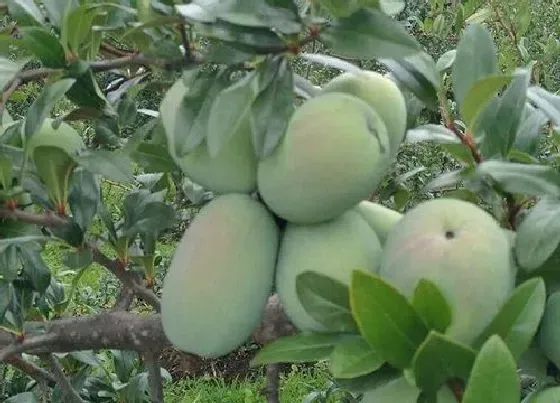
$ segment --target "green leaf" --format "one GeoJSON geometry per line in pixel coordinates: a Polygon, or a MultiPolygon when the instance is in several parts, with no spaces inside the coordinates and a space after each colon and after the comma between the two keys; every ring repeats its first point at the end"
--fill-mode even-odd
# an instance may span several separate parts
{"type": "Polygon", "coordinates": [[[19,252],[22,260],[24,273],[27,275],[32,285],[34,290],[42,294],[48,287],[51,281],[51,274],[49,269],[43,260],[40,253],[36,250],[29,248],[19,247],[19,252]]]}
{"type": "Polygon", "coordinates": [[[528,89],[527,94],[528,100],[532,103],[545,114],[546,114],[549,119],[554,122],[555,125],[560,126],[560,95],[554,95],[548,91],[541,87],[533,86],[528,89]]]}
{"type": "Polygon", "coordinates": [[[75,8],[71,9],[64,14],[61,29],[61,41],[66,51],[79,54],[80,46],[92,32],[92,26],[95,18],[102,9],[91,7],[87,3],[75,8]]]}
{"type": "Polygon", "coordinates": [[[513,75],[512,81],[501,97],[494,98],[486,107],[482,109],[479,116],[475,122],[473,130],[475,137],[480,143],[479,148],[484,157],[490,158],[496,155],[503,157],[507,156],[514,143],[516,134],[520,123],[520,119],[526,104],[526,92],[530,77],[529,71],[522,71],[513,75]]]}
{"type": "Polygon", "coordinates": [[[470,347],[457,342],[446,336],[437,332],[431,331],[414,356],[413,365],[413,370],[417,386],[429,395],[435,395],[440,388],[448,381],[452,379],[459,379],[467,381],[476,358],[476,352],[470,347]]]}
{"type": "Polygon", "coordinates": [[[523,220],[518,228],[515,249],[518,264],[524,269],[530,271],[542,266],[557,248],[560,243],[560,200],[552,197],[542,197],[523,220]]]}
{"type": "Polygon", "coordinates": [[[72,218],[85,233],[87,231],[93,219],[97,213],[101,195],[100,184],[97,177],[90,172],[84,169],[79,169],[74,171],[71,179],[69,196],[68,201],[72,214],[72,218]]]}
{"type": "Polygon", "coordinates": [[[351,308],[361,333],[373,348],[380,354],[381,358],[397,368],[402,369],[408,367],[416,350],[428,333],[426,326],[404,295],[376,275],[357,270],[353,271],[350,293],[351,308]]]}
{"type": "Polygon", "coordinates": [[[488,176],[492,178],[507,192],[536,196],[547,195],[560,197],[560,174],[553,167],[534,164],[525,164],[504,162],[496,160],[488,160],[481,163],[477,168],[477,176],[488,176]]]}
{"type": "Polygon", "coordinates": [[[91,108],[99,110],[104,110],[106,107],[110,112],[111,108],[102,92],[88,63],[83,60],[78,60],[71,63],[65,72],[67,77],[76,79],[75,82],[66,94],[67,98],[73,102],[78,106],[84,108],[91,108]]]}
{"type": "Polygon", "coordinates": [[[0,57],[0,88],[4,88],[7,84],[19,71],[23,67],[21,63],[17,63],[3,57],[0,57]]]}
{"type": "Polygon", "coordinates": [[[446,52],[440,56],[436,63],[436,67],[439,72],[443,72],[446,70],[450,69],[453,65],[454,64],[457,50],[453,49],[446,52]]]}
{"type": "Polygon", "coordinates": [[[177,170],[175,163],[169,154],[167,148],[161,145],[145,142],[141,142],[131,153],[131,157],[144,168],[146,172],[171,172],[177,170]]]}
{"type": "Polygon", "coordinates": [[[336,334],[306,333],[302,333],[294,335],[280,338],[262,347],[251,362],[251,366],[275,363],[314,362],[328,359],[334,348],[344,336],[336,334]]]}
{"type": "Polygon", "coordinates": [[[422,317],[428,329],[435,330],[439,332],[444,333],[452,321],[452,310],[447,301],[436,284],[429,280],[423,278],[419,280],[414,292],[412,304],[417,313],[422,317]]]}
{"type": "MultiPolygon", "coordinates": [[[[0,323],[4,322],[3,321],[4,315],[10,303],[12,297],[11,286],[10,282],[8,280],[0,278],[0,323]]],[[[1,258],[0,261],[1,263],[1,258]]]]}
{"type": "Polygon", "coordinates": [[[489,32],[482,24],[471,24],[465,31],[458,45],[452,70],[452,82],[455,98],[462,114],[464,113],[463,106],[468,93],[472,86],[480,79],[498,73],[497,58],[496,49],[489,32]]]}
{"type": "Polygon", "coordinates": [[[3,402],[5,403],[38,403],[40,402],[33,392],[22,392],[10,397],[3,402]]]}
{"type": "Polygon", "coordinates": [[[169,205],[159,202],[155,202],[146,204],[143,209],[139,211],[134,222],[130,223],[131,225],[127,227],[125,234],[129,239],[133,239],[137,233],[144,233],[151,234],[160,232],[172,226],[176,220],[176,215],[174,209],[169,205]]]}
{"type": "Polygon", "coordinates": [[[256,156],[262,158],[269,156],[283,137],[291,116],[294,110],[294,92],[293,73],[287,60],[283,58],[279,63],[276,73],[272,81],[256,98],[251,107],[251,115],[253,122],[253,135],[252,140],[256,156]]]}
{"type": "Polygon", "coordinates": [[[232,135],[238,131],[246,120],[250,118],[250,112],[251,106],[254,100],[255,92],[253,86],[255,82],[256,74],[250,73],[223,90],[217,95],[212,105],[209,115],[207,142],[209,153],[211,157],[216,157],[222,146],[232,135]]]}
{"type": "Polygon", "coordinates": [[[379,9],[370,9],[366,10],[360,10],[348,17],[337,19],[321,33],[321,38],[331,48],[333,53],[339,56],[354,58],[375,58],[398,59],[412,54],[421,50],[419,43],[409,34],[403,26],[379,9]]]}
{"type": "Polygon", "coordinates": [[[479,113],[498,92],[512,80],[512,75],[497,74],[484,77],[477,80],[471,85],[466,94],[462,104],[461,113],[464,121],[468,127],[472,127],[479,113]]]}
{"type": "Polygon", "coordinates": [[[495,335],[490,337],[480,350],[477,356],[464,393],[463,399],[463,403],[507,403],[520,401],[520,385],[517,373],[517,369],[515,361],[506,345],[498,335],[495,335]]]}
{"type": "Polygon", "coordinates": [[[474,344],[475,349],[481,348],[484,343],[493,335],[498,335],[505,343],[509,349],[515,361],[519,359],[522,353],[528,349],[535,335],[544,312],[546,301],[546,290],[544,281],[539,277],[528,280],[518,287],[505,303],[489,325],[483,332],[474,344]]]}
{"type": "Polygon", "coordinates": [[[304,53],[299,54],[302,58],[308,61],[319,64],[326,67],[334,68],[340,70],[344,72],[348,72],[359,75],[364,72],[361,68],[356,65],[352,63],[333,56],[319,53],[304,53]]]}
{"type": "Polygon", "coordinates": [[[436,110],[438,106],[438,100],[437,89],[441,84],[432,82],[417,68],[425,66],[427,59],[430,66],[433,62],[430,56],[426,55],[423,52],[410,57],[397,60],[385,59],[379,60],[388,68],[398,84],[410,92],[425,105],[432,110],[436,110]]]}
{"type": "Polygon", "coordinates": [[[3,239],[0,239],[0,253],[3,253],[9,246],[15,245],[22,246],[29,243],[34,244],[37,242],[46,241],[50,238],[42,236],[34,235],[30,235],[28,236],[19,236],[11,237],[3,239]]]}
{"type": "Polygon", "coordinates": [[[359,336],[350,336],[337,343],[329,358],[332,375],[336,378],[343,379],[354,378],[365,375],[377,370],[382,366],[384,362],[379,356],[363,338],[359,336]]]}
{"type": "Polygon", "coordinates": [[[67,78],[55,82],[45,87],[39,95],[34,101],[27,112],[24,127],[24,135],[27,140],[27,142],[43,124],[44,120],[49,116],[56,102],[60,100],[72,86],[75,82],[75,79],[67,78]]]}
{"type": "Polygon", "coordinates": [[[116,182],[128,183],[133,181],[132,162],[128,155],[120,151],[96,150],[90,150],[75,157],[76,162],[91,173],[98,174],[116,182]]]}
{"type": "Polygon", "coordinates": [[[32,25],[34,23],[42,25],[45,24],[45,18],[40,9],[35,3],[34,0],[7,0],[8,11],[9,15],[15,18],[20,24],[20,26],[28,25],[32,25]]]}
{"type": "Polygon", "coordinates": [[[540,110],[526,104],[522,114],[520,118],[520,122],[515,137],[513,148],[519,150],[524,151],[532,155],[537,154],[538,139],[542,129],[548,120],[547,116],[540,110]]]}
{"type": "Polygon", "coordinates": [[[383,364],[379,369],[368,374],[352,378],[335,378],[335,383],[348,391],[356,393],[361,393],[382,387],[395,380],[402,377],[402,371],[396,369],[387,364],[383,364]]]}
{"type": "MultiPolygon", "coordinates": [[[[365,403],[390,402],[396,402],[412,402],[417,403],[426,402],[422,400],[422,391],[418,388],[409,380],[404,376],[402,375],[398,378],[392,380],[377,388],[365,392],[361,401],[365,403]]],[[[456,400],[450,390],[446,387],[441,389],[436,397],[438,403],[456,403],[456,400]]]]}
{"type": "Polygon", "coordinates": [[[57,38],[49,33],[46,29],[38,27],[28,27],[22,29],[23,36],[22,41],[25,47],[31,52],[36,55],[45,67],[54,68],[64,68],[66,63],[64,50],[57,38]]]}
{"type": "Polygon", "coordinates": [[[78,250],[74,251],[71,251],[66,254],[64,260],[64,264],[68,267],[72,269],[80,269],[87,268],[93,261],[93,254],[90,248],[87,248],[78,250]]]}
{"type": "Polygon", "coordinates": [[[328,276],[311,271],[307,271],[296,276],[296,291],[298,298],[306,312],[314,319],[331,331],[336,332],[357,332],[357,326],[350,310],[350,300],[348,287],[342,283],[328,276]]]}
{"type": "Polygon", "coordinates": [[[42,2],[45,8],[47,14],[51,23],[57,27],[60,28],[63,16],[66,9],[71,10],[79,5],[77,0],[59,1],[61,0],[43,0],[42,2]]]}
{"type": "Polygon", "coordinates": [[[461,143],[460,139],[456,136],[454,132],[442,125],[430,124],[424,124],[408,130],[406,134],[405,141],[409,143],[413,143],[427,141],[433,141],[437,143],[461,143]]]}

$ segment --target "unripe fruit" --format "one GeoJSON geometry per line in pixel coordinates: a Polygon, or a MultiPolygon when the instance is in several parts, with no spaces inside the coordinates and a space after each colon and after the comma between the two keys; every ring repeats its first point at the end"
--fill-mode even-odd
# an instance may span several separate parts
{"type": "Polygon", "coordinates": [[[538,336],[541,349],[545,355],[556,367],[560,368],[560,291],[557,291],[550,294],[548,297],[544,313],[541,322],[538,336]]]}
{"type": "Polygon", "coordinates": [[[379,275],[411,299],[418,282],[422,278],[430,280],[438,286],[452,309],[452,322],[445,334],[460,342],[471,344],[496,315],[514,287],[515,279],[510,266],[510,244],[504,232],[492,216],[474,204],[456,199],[434,199],[424,202],[407,212],[404,216],[392,229],[385,243],[379,275]]]}
{"type": "Polygon", "coordinates": [[[231,193],[250,193],[257,189],[257,158],[254,152],[252,142],[252,129],[251,122],[248,117],[231,136],[223,142],[216,156],[210,156],[206,140],[183,156],[176,145],[176,139],[174,138],[181,129],[176,127],[178,121],[180,125],[181,120],[176,118],[177,114],[185,113],[180,110],[181,103],[176,100],[181,100],[187,89],[182,80],[178,80],[168,91],[160,107],[163,125],[168,139],[168,148],[170,155],[183,172],[193,181],[210,191],[220,194],[231,193]]]}
{"type": "Polygon", "coordinates": [[[355,208],[357,210],[376,233],[382,245],[384,244],[388,235],[393,227],[403,216],[403,214],[377,203],[364,200],[358,204],[355,208]]]}
{"type": "Polygon", "coordinates": [[[374,272],[378,271],[381,248],[379,241],[375,233],[357,212],[350,210],[333,220],[321,224],[307,225],[298,225],[290,223],[286,226],[278,254],[278,261],[276,271],[276,289],[285,312],[295,326],[302,331],[318,331],[325,330],[324,326],[316,321],[306,312],[297,295],[296,286],[296,277],[306,271],[314,271],[320,274],[328,276],[345,284],[350,285],[352,271],[358,269],[374,272]]]}
{"type": "Polygon", "coordinates": [[[406,130],[407,118],[406,101],[401,91],[395,82],[381,74],[374,71],[364,71],[360,74],[346,72],[334,78],[323,87],[324,93],[338,92],[347,93],[357,97],[363,100],[371,106],[379,115],[383,120],[386,126],[391,146],[392,154],[396,155],[397,151],[405,136],[406,130]]]}
{"type": "Polygon", "coordinates": [[[302,224],[307,224],[327,221],[336,217],[370,195],[377,187],[385,175],[389,152],[389,143],[385,125],[377,113],[362,100],[346,94],[332,93],[309,99],[294,112],[282,140],[271,155],[261,160],[258,167],[258,188],[265,203],[279,216],[290,222],[302,224]]]}
{"type": "Polygon", "coordinates": [[[279,232],[273,217],[261,203],[244,194],[229,194],[220,196],[204,206],[186,231],[175,252],[164,282],[161,304],[163,329],[168,339],[180,350],[209,358],[214,358],[229,353],[245,342],[261,321],[268,298],[272,289],[279,237],[279,232]]]}

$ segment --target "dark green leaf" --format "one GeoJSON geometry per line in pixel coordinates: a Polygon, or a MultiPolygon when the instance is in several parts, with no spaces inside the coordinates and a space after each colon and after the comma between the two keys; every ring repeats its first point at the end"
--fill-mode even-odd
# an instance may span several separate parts
{"type": "Polygon", "coordinates": [[[284,362],[288,363],[299,362],[313,362],[325,360],[329,357],[337,343],[344,337],[338,334],[303,333],[281,338],[270,343],[261,348],[251,362],[251,366],[273,363],[277,363],[284,362]]]}
{"type": "Polygon", "coordinates": [[[461,142],[457,143],[445,143],[441,144],[441,148],[447,152],[453,157],[469,166],[475,166],[475,161],[471,149],[461,142]]]}
{"type": "Polygon", "coordinates": [[[90,248],[87,248],[74,251],[69,251],[65,256],[64,260],[64,264],[68,267],[72,269],[80,269],[88,267],[93,261],[93,254],[90,248]]]}
{"type": "Polygon", "coordinates": [[[40,403],[40,402],[37,398],[33,392],[23,392],[15,395],[5,400],[4,399],[4,403],[40,403]]]}
{"type": "Polygon", "coordinates": [[[56,37],[52,35],[45,29],[37,27],[29,27],[22,29],[23,36],[22,40],[25,47],[31,52],[36,55],[45,67],[54,68],[64,68],[66,63],[64,50],[56,37]]]}
{"type": "Polygon", "coordinates": [[[475,360],[463,398],[462,403],[507,403],[520,401],[520,385],[517,370],[516,363],[507,346],[497,334],[490,337],[480,350],[475,360]]]}
{"type": "Polygon", "coordinates": [[[72,214],[72,218],[85,233],[97,213],[100,197],[100,186],[98,178],[90,172],[84,169],[76,169],[72,176],[68,201],[72,214]]]}
{"type": "Polygon", "coordinates": [[[439,104],[437,91],[442,87],[441,79],[436,68],[435,63],[430,55],[422,51],[401,58],[395,59],[381,59],[380,62],[387,66],[391,73],[399,84],[410,92],[418,99],[431,109],[437,109],[439,104]]]}
{"type": "Polygon", "coordinates": [[[494,179],[506,192],[537,196],[547,195],[560,197],[560,174],[553,167],[544,165],[511,163],[494,160],[488,160],[480,164],[477,169],[478,176],[488,176],[494,179]]]}
{"type": "Polygon", "coordinates": [[[98,8],[91,7],[87,4],[83,4],[78,7],[70,10],[64,14],[61,29],[61,41],[65,49],[76,54],[79,54],[80,46],[92,32],[92,27],[95,17],[101,10],[98,8]]]}
{"type": "Polygon", "coordinates": [[[135,369],[135,365],[138,358],[138,354],[134,351],[122,350],[111,350],[114,357],[115,369],[118,378],[121,382],[125,383],[130,380],[131,375],[135,369]]]}
{"type": "MultiPolygon", "coordinates": [[[[7,280],[2,278],[0,281],[0,323],[3,321],[4,315],[9,305],[12,295],[10,282],[7,280]]],[[[0,267],[1,267],[2,263],[1,256],[0,259],[0,267]]],[[[2,272],[1,268],[0,270],[0,274],[2,272]]]]}
{"type": "Polygon", "coordinates": [[[242,63],[252,59],[253,55],[252,53],[242,51],[233,47],[226,43],[220,42],[212,42],[208,46],[204,55],[204,59],[212,63],[234,64],[238,63],[242,63]]]}
{"type": "Polygon", "coordinates": [[[90,350],[85,350],[83,351],[70,352],[69,354],[70,356],[78,361],[88,365],[94,368],[99,368],[101,365],[101,363],[96,354],[96,353],[90,350]]]}
{"type": "Polygon", "coordinates": [[[546,115],[540,110],[526,104],[523,112],[521,116],[521,120],[515,136],[515,141],[513,145],[513,149],[521,150],[533,155],[537,152],[538,138],[544,125],[546,124],[548,120],[546,115]]]}
{"type": "Polygon", "coordinates": [[[425,279],[420,279],[415,289],[412,303],[414,308],[422,318],[429,329],[444,333],[452,321],[452,310],[447,301],[436,284],[429,280],[425,279]]]}
{"type": "Polygon", "coordinates": [[[251,107],[251,111],[254,127],[252,139],[255,153],[260,159],[269,156],[276,147],[284,134],[292,114],[294,110],[293,73],[286,59],[282,59],[279,63],[277,71],[273,80],[257,97],[251,107]]]}
{"type": "Polygon", "coordinates": [[[66,242],[71,246],[77,247],[81,247],[83,244],[85,234],[76,222],[72,221],[67,225],[63,226],[59,226],[51,228],[50,231],[54,236],[66,242]]]}
{"type": "Polygon", "coordinates": [[[45,24],[45,18],[40,9],[33,0],[7,0],[8,11],[9,15],[15,18],[18,22],[20,26],[38,24],[42,25],[45,24]]]}
{"type": "Polygon", "coordinates": [[[377,370],[382,366],[384,362],[379,356],[363,338],[359,336],[350,336],[337,343],[329,358],[330,362],[330,367],[332,374],[335,378],[344,379],[354,378],[365,375],[377,370]]]}
{"type": "Polygon", "coordinates": [[[307,271],[296,276],[296,289],[297,295],[305,311],[314,319],[331,331],[340,332],[357,332],[357,327],[351,312],[350,307],[349,291],[347,286],[340,282],[327,276],[311,271],[307,271]]]}
{"type": "Polygon", "coordinates": [[[101,90],[91,69],[88,63],[83,60],[79,60],[70,64],[66,74],[67,76],[76,80],[75,82],[66,94],[67,98],[80,107],[87,107],[101,110],[107,107],[107,101],[101,90]]]}
{"type": "Polygon", "coordinates": [[[36,250],[30,248],[20,247],[19,252],[23,262],[24,273],[28,276],[35,291],[36,291],[42,294],[48,287],[51,281],[51,274],[49,269],[43,260],[39,252],[36,250]]]}
{"type": "Polygon", "coordinates": [[[558,126],[560,126],[560,95],[554,95],[542,87],[533,86],[528,89],[527,94],[527,98],[539,109],[552,121],[558,126]]]}
{"type": "Polygon", "coordinates": [[[366,391],[379,388],[401,377],[402,377],[403,372],[394,368],[387,364],[384,364],[377,370],[368,374],[353,378],[346,379],[342,378],[335,378],[335,383],[347,390],[356,393],[362,393],[366,391]]]}
{"type": "Polygon", "coordinates": [[[407,130],[405,141],[411,143],[426,141],[434,141],[437,143],[461,143],[460,139],[456,136],[454,132],[441,125],[431,124],[426,124],[407,130]]]}
{"type": "Polygon", "coordinates": [[[100,116],[95,122],[95,138],[96,142],[102,145],[117,146],[119,145],[119,134],[120,130],[119,126],[118,119],[114,117],[104,116],[100,116]]]}
{"type": "Polygon", "coordinates": [[[476,357],[476,351],[468,346],[461,344],[442,334],[437,332],[431,331],[426,339],[419,348],[414,357],[413,364],[413,370],[417,386],[429,395],[435,395],[440,388],[448,381],[452,379],[460,379],[467,382],[476,357]]]}
{"type": "Polygon", "coordinates": [[[552,197],[543,197],[538,202],[529,212],[520,225],[517,232],[515,251],[518,263],[523,269],[531,271],[543,265],[556,249],[560,243],[560,199],[552,197]]]}
{"type": "Polygon", "coordinates": [[[406,30],[403,26],[379,9],[362,9],[346,18],[337,19],[327,28],[322,32],[321,37],[329,46],[336,55],[352,58],[375,58],[398,59],[416,53],[421,49],[419,44],[406,30]]]}
{"type": "Polygon", "coordinates": [[[11,237],[6,239],[0,239],[0,253],[3,253],[5,249],[13,245],[19,245],[23,247],[27,244],[36,244],[36,242],[45,241],[49,238],[42,236],[38,236],[30,235],[28,236],[11,237]]]}
{"type": "MultiPolygon", "coordinates": [[[[391,380],[383,385],[375,389],[366,391],[363,396],[362,402],[366,403],[389,402],[406,402],[423,403],[422,391],[409,380],[401,374],[399,378],[391,380]]],[[[456,403],[456,400],[449,388],[443,387],[436,396],[432,398],[437,398],[437,403],[456,403]]]]}
{"type": "Polygon", "coordinates": [[[426,326],[404,295],[376,275],[357,270],[353,271],[350,293],[351,306],[353,314],[363,336],[380,355],[382,359],[394,366],[401,369],[408,367],[416,350],[428,333],[426,326]]]}
{"type": "Polygon", "coordinates": [[[216,157],[221,149],[222,145],[235,133],[240,129],[246,120],[250,118],[250,114],[251,106],[254,100],[255,92],[253,87],[256,79],[256,74],[250,73],[223,90],[217,95],[213,102],[209,115],[207,140],[208,150],[211,157],[216,157]]]}
{"type": "Polygon", "coordinates": [[[141,142],[131,153],[131,157],[144,168],[146,172],[170,172],[174,171],[178,168],[168,152],[167,148],[161,145],[145,142],[141,142]]]}
{"type": "Polygon", "coordinates": [[[123,97],[119,103],[117,109],[119,120],[119,124],[124,127],[133,125],[135,121],[137,113],[137,107],[135,101],[128,97],[123,97]]]}
{"type": "Polygon", "coordinates": [[[511,353],[515,361],[519,359],[522,353],[528,349],[535,335],[544,312],[546,301],[546,290],[544,281],[540,277],[528,280],[518,287],[501,308],[490,324],[483,332],[473,346],[478,349],[493,335],[498,335],[504,341],[511,353]]]}
{"type": "Polygon", "coordinates": [[[88,151],[74,158],[78,164],[82,166],[91,173],[98,174],[112,180],[119,182],[129,182],[133,181],[132,168],[132,161],[128,155],[120,151],[94,150],[88,150],[88,151]]]}
{"type": "Polygon", "coordinates": [[[174,209],[169,205],[159,202],[154,202],[146,205],[145,207],[137,217],[132,226],[128,227],[125,234],[130,240],[138,233],[157,233],[170,227],[176,222],[176,217],[174,209]]]}
{"type": "Polygon", "coordinates": [[[496,48],[488,30],[483,25],[475,23],[470,25],[466,28],[457,48],[455,59],[452,70],[452,79],[454,95],[459,107],[462,115],[463,113],[463,105],[468,93],[475,82],[482,78],[498,73],[496,48]]]}
{"type": "Polygon", "coordinates": [[[512,75],[494,74],[479,79],[472,83],[463,100],[462,105],[461,114],[465,123],[469,128],[472,127],[479,113],[498,92],[512,80],[512,75]]]}
{"type": "Polygon", "coordinates": [[[34,101],[27,112],[24,128],[24,134],[26,139],[29,140],[42,125],[44,121],[49,115],[54,106],[55,103],[61,99],[75,82],[75,79],[67,78],[55,82],[45,87],[38,97],[34,101]]]}

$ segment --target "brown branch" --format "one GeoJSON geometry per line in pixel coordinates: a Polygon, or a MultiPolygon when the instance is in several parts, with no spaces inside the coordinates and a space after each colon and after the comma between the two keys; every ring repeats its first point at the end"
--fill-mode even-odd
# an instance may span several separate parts
{"type": "Polygon", "coordinates": [[[134,52],[119,49],[106,41],[103,41],[100,45],[100,50],[117,57],[125,57],[129,56],[134,52]]]}
{"type": "Polygon", "coordinates": [[[57,380],[57,384],[58,384],[62,392],[64,399],[70,402],[75,403],[86,403],[80,396],[64,373],[63,369],[60,364],[56,358],[53,354],[47,354],[45,358],[49,364],[57,380]]]}
{"type": "Polygon", "coordinates": [[[117,297],[115,305],[113,306],[112,311],[128,311],[134,299],[134,291],[127,286],[123,286],[120,291],[117,297]]]}
{"type": "Polygon", "coordinates": [[[34,379],[39,383],[43,382],[52,387],[56,384],[56,379],[51,373],[44,369],[31,362],[24,359],[19,355],[14,355],[7,359],[6,362],[11,365],[23,372],[34,379]]]}
{"type": "Polygon", "coordinates": [[[189,40],[187,35],[186,28],[185,24],[181,23],[183,24],[179,24],[179,30],[181,37],[181,39],[185,54],[185,58],[187,62],[191,62],[194,58],[193,49],[191,49],[190,41],[189,40]]]}
{"type": "Polygon", "coordinates": [[[8,219],[27,223],[47,227],[59,227],[64,226],[68,224],[67,220],[51,212],[49,213],[40,214],[24,210],[15,209],[11,209],[3,207],[0,207],[0,218],[4,218],[8,219]]]}
{"type": "MultiPolygon", "coordinates": [[[[44,322],[26,322],[24,340],[16,344],[13,334],[0,329],[0,362],[20,353],[24,352],[30,354],[61,353],[84,350],[116,349],[121,350],[133,350],[144,354],[148,352],[157,353],[172,345],[164,333],[160,314],[138,314],[121,311],[76,317],[71,317],[44,322]]],[[[287,319],[276,295],[272,295],[268,301],[261,324],[254,331],[250,339],[260,344],[264,340],[270,341],[283,336],[291,334],[295,331],[293,326],[287,319]]]]}
{"type": "Polygon", "coordinates": [[[161,368],[159,360],[159,354],[148,352],[143,355],[146,368],[147,368],[150,388],[151,401],[154,403],[163,403],[164,401],[163,384],[161,374],[161,368]]]}
{"type": "Polygon", "coordinates": [[[266,384],[263,391],[268,403],[280,403],[279,395],[280,373],[280,365],[275,363],[267,365],[266,370],[266,384]]]}

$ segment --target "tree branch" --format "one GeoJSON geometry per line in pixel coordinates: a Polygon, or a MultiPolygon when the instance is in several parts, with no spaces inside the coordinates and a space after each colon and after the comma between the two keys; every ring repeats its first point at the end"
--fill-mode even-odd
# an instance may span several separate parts
{"type": "Polygon", "coordinates": [[[266,370],[266,384],[264,389],[264,393],[267,399],[267,403],[280,403],[279,396],[280,369],[280,365],[275,363],[267,365],[266,370]]]}
{"type": "Polygon", "coordinates": [[[47,383],[47,385],[53,387],[56,383],[56,379],[51,373],[44,369],[31,362],[26,360],[19,355],[14,355],[6,360],[7,363],[11,365],[20,370],[34,379],[39,383],[43,382],[47,383]]]}
{"type": "Polygon", "coordinates": [[[73,387],[71,383],[64,373],[63,369],[60,364],[56,358],[53,354],[47,354],[45,358],[53,371],[56,378],[59,386],[65,399],[73,403],[85,403],[78,393],[73,387]]]}
{"type": "Polygon", "coordinates": [[[36,213],[24,210],[16,209],[11,209],[4,207],[0,207],[0,218],[4,218],[16,221],[47,227],[59,227],[64,226],[68,224],[67,220],[57,215],[52,212],[41,214],[36,213]]]}
{"type": "MultiPolygon", "coordinates": [[[[160,314],[138,314],[120,311],[92,315],[66,318],[44,322],[27,322],[25,326],[25,338],[19,343],[15,342],[12,334],[0,329],[0,349],[0,359],[0,363],[17,354],[24,352],[30,354],[63,353],[84,350],[116,349],[121,350],[133,350],[144,354],[148,352],[157,353],[168,347],[172,346],[164,333],[160,314]]],[[[290,335],[295,332],[294,326],[290,323],[281,307],[277,295],[271,295],[269,299],[260,325],[254,331],[250,338],[261,345],[263,341],[271,341],[279,337],[290,335]]]]}
{"type": "Polygon", "coordinates": [[[150,389],[150,393],[153,403],[163,403],[164,401],[163,384],[161,374],[161,368],[159,360],[159,355],[152,352],[148,352],[143,355],[145,364],[148,370],[148,374],[150,389]]]}
{"type": "Polygon", "coordinates": [[[128,311],[134,299],[134,291],[127,286],[123,285],[117,297],[116,302],[111,311],[128,311]]]}

